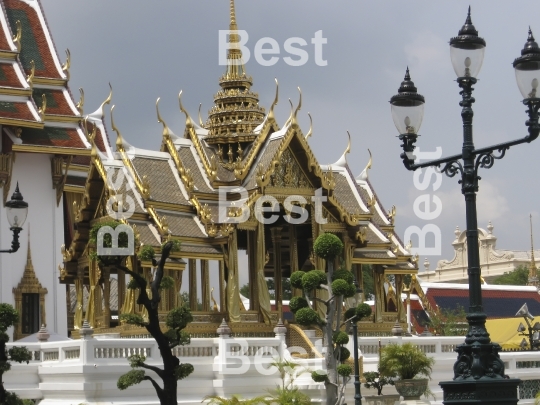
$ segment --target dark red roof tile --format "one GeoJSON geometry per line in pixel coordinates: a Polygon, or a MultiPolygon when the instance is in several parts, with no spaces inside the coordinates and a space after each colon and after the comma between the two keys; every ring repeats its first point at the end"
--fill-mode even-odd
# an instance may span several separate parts
{"type": "Polygon", "coordinates": [[[17,103],[13,102],[1,101],[0,104],[0,118],[4,118],[17,119],[36,122],[37,121],[31,111],[27,103],[23,102],[17,103]]]}
{"type": "Polygon", "coordinates": [[[86,149],[86,147],[80,138],[78,131],[74,129],[55,127],[46,127],[43,129],[25,128],[22,130],[21,137],[23,144],[74,148],[86,149]]]}
{"type": "Polygon", "coordinates": [[[45,33],[48,29],[42,25],[36,10],[23,1],[15,0],[4,0],[7,15],[11,28],[11,32],[16,32],[16,21],[20,21],[22,26],[21,51],[19,56],[22,64],[26,72],[29,73],[31,68],[30,62],[33,60],[36,68],[35,76],[60,79],[61,76],[54,61],[52,52],[56,52],[50,49],[45,33]]]}
{"type": "Polygon", "coordinates": [[[16,73],[15,68],[12,64],[8,63],[0,63],[0,86],[4,87],[19,88],[24,88],[24,87],[16,73]]]}
{"type": "Polygon", "coordinates": [[[38,88],[34,88],[32,95],[35,102],[37,106],[41,106],[43,101],[42,100],[42,96],[45,95],[47,103],[46,110],[46,115],[66,115],[73,116],[75,115],[73,111],[68,104],[65,96],[62,90],[54,90],[38,88]]]}

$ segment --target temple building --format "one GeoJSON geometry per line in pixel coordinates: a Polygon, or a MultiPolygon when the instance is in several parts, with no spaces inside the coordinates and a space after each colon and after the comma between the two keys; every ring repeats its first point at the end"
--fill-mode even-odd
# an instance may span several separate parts
{"type": "MultiPolygon", "coordinates": [[[[158,121],[162,124],[161,136],[156,130],[156,150],[137,149],[125,140],[137,134],[122,134],[111,110],[111,125],[116,135],[116,152],[112,149],[104,122],[105,106],[111,103],[112,91],[95,113],[84,115],[84,91],[76,102],[68,86],[70,74],[70,52],[63,64],[57,54],[39,0],[0,0],[0,121],[1,129],[0,180],[4,203],[17,183],[30,207],[18,254],[0,255],[1,278],[0,301],[15,304],[25,321],[15,331],[15,340],[36,333],[42,323],[51,331],[63,335],[75,330],[75,337],[85,318],[98,333],[113,329],[132,336],[143,332],[118,323],[118,313],[142,313],[123,273],[113,268],[101,267],[92,259],[97,247],[88,240],[94,224],[116,218],[134,229],[135,251],[127,259],[127,265],[151,279],[153,263],[138,258],[137,253],[144,246],[153,246],[159,254],[161,244],[172,238],[181,241],[181,251],[173,254],[165,269],[176,285],[163,296],[159,309],[163,314],[181,303],[182,282],[186,271],[190,305],[196,317],[190,332],[201,335],[215,334],[216,326],[226,317],[235,333],[268,334],[283,314],[282,281],[297,270],[324,269],[324,262],[313,254],[313,241],[324,231],[338,235],[345,245],[343,258],[335,264],[353,272],[362,286],[362,265],[371,265],[376,286],[375,313],[362,329],[365,333],[388,334],[396,321],[407,322],[402,300],[403,278],[417,272],[416,260],[394,231],[395,208],[385,211],[368,178],[371,161],[357,178],[351,172],[346,160],[352,143],[334,164],[320,165],[308,144],[313,128],[303,131],[296,120],[302,105],[302,94],[285,123],[278,123],[273,112],[279,98],[277,80],[274,103],[267,109],[259,104],[259,95],[252,90],[253,80],[246,72],[239,47],[234,0],[230,1],[228,62],[206,120],[191,118],[180,101],[180,113],[185,114],[185,127],[177,136],[164,121],[156,104],[158,121]],[[248,275],[251,300],[247,309],[240,299],[239,273],[248,275]],[[271,305],[266,279],[275,279],[275,305],[271,305]],[[239,266],[238,251],[247,252],[247,266],[239,266]],[[215,292],[210,287],[210,278],[220,280],[215,292]]],[[[7,245],[12,237],[4,218],[0,218],[0,242],[7,245]]]]}
{"type": "MultiPolygon", "coordinates": [[[[134,301],[134,291],[125,288],[127,281],[123,274],[111,268],[100,269],[90,258],[96,247],[89,243],[89,233],[94,223],[116,216],[135,229],[135,249],[148,244],[159,251],[161,244],[170,238],[181,240],[181,251],[173,255],[165,270],[175,281],[175,288],[162,300],[160,309],[163,314],[179,303],[183,270],[189,273],[189,298],[196,319],[192,327],[201,333],[213,333],[224,317],[237,332],[264,332],[283,317],[282,280],[295,271],[323,268],[324,263],[312,253],[313,242],[322,232],[332,232],[340,237],[345,247],[342,265],[362,280],[361,265],[372,264],[377,286],[376,311],[368,329],[373,332],[389,332],[396,320],[405,321],[401,294],[403,276],[417,272],[414,259],[394,231],[395,210],[385,211],[367,177],[371,162],[357,178],[350,171],[346,158],[351,144],[335,164],[320,165],[307,142],[313,130],[304,133],[296,121],[303,99],[292,109],[288,120],[281,125],[275,119],[274,108],[278,101],[277,82],[275,100],[268,110],[259,105],[258,94],[252,90],[253,78],[247,74],[238,46],[236,11],[231,0],[228,63],[206,120],[201,117],[196,121],[185,111],[180,98],[180,110],[185,116],[185,128],[179,136],[172,132],[161,116],[156,102],[158,121],[163,125],[160,151],[138,149],[128,143],[129,134],[122,134],[111,110],[112,128],[116,133],[116,154],[112,157],[93,147],[87,181],[80,189],[81,200],[66,206],[68,217],[75,220],[65,228],[70,239],[65,248],[61,282],[75,286],[78,303],[73,318],[73,328],[77,329],[85,318],[95,329],[106,331],[114,327],[126,334],[141,334],[127,325],[119,325],[111,319],[111,277],[118,277],[118,313],[141,311],[134,301]],[[239,292],[239,272],[248,272],[251,301],[248,310],[242,305],[239,292]],[[266,281],[268,277],[273,278],[276,286],[276,308],[271,308],[266,281]],[[246,251],[248,259],[247,268],[239,268],[237,251],[246,251]],[[211,292],[209,277],[219,277],[219,291],[211,292]],[[88,305],[84,308],[83,289],[89,289],[88,305]],[[119,211],[118,207],[128,207],[129,215],[119,211]],[[197,297],[198,283],[203,296],[197,297]],[[202,312],[196,307],[199,300],[202,304],[202,312]]],[[[152,278],[152,263],[137,259],[136,254],[128,258],[128,266],[152,278]]]]}
{"type": "MultiPolygon", "coordinates": [[[[478,228],[480,252],[480,264],[484,281],[489,283],[495,278],[521,267],[525,267],[529,269],[528,285],[538,286],[537,261],[540,256],[540,250],[535,250],[533,244],[532,221],[531,217],[531,250],[514,250],[498,249],[496,245],[497,239],[493,232],[494,227],[490,220],[486,229],[478,228]]],[[[468,283],[467,268],[467,238],[466,231],[461,231],[456,227],[454,240],[452,244],[454,251],[454,257],[450,260],[439,260],[435,269],[431,271],[429,261],[425,257],[423,265],[424,269],[418,274],[419,280],[427,282],[441,282],[468,283]]]]}
{"type": "MultiPolygon", "coordinates": [[[[29,214],[21,235],[21,248],[14,254],[0,254],[0,302],[13,304],[20,313],[21,321],[14,332],[15,340],[37,332],[41,324],[47,324],[50,330],[67,335],[66,287],[58,282],[58,267],[62,260],[60,250],[65,241],[65,228],[65,207],[78,198],[86,179],[93,147],[105,156],[111,153],[99,112],[84,119],[84,92],[78,102],[74,100],[68,86],[70,71],[70,55],[68,50],[63,64],[58,56],[39,1],[1,0],[0,5],[0,184],[4,206],[18,183],[25,201],[29,203],[29,214]],[[90,138],[85,126],[97,126],[90,138]]],[[[3,213],[0,217],[0,249],[9,249],[13,237],[3,213]]]]}

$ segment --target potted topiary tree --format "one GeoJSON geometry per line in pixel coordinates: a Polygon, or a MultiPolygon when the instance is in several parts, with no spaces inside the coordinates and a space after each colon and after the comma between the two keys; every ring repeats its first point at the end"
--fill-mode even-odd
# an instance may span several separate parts
{"type": "Polygon", "coordinates": [[[383,395],[382,392],[384,386],[389,385],[394,385],[394,380],[392,377],[388,377],[381,375],[379,371],[375,372],[365,372],[363,375],[366,382],[365,382],[364,386],[368,389],[373,388],[377,390],[377,395],[371,396],[363,396],[366,401],[367,405],[394,405],[395,401],[399,401],[400,396],[395,394],[389,395],[383,395]]]}
{"type": "Polygon", "coordinates": [[[427,355],[415,345],[407,343],[402,345],[392,344],[386,346],[382,348],[381,353],[379,369],[381,375],[391,378],[398,378],[395,382],[395,387],[399,394],[403,396],[405,400],[418,400],[428,389],[428,381],[430,377],[435,360],[427,355]],[[426,378],[416,378],[420,376],[428,377],[426,378]]]}

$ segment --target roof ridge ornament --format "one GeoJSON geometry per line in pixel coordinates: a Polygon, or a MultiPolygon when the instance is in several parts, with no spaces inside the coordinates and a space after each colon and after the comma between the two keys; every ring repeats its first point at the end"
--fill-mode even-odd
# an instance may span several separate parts
{"type": "Polygon", "coordinates": [[[108,96],[107,97],[101,104],[98,110],[92,114],[91,113],[92,117],[97,111],[100,111],[101,112],[100,116],[103,120],[104,114],[104,107],[106,104],[110,104],[113,94],[113,89],[111,83],[109,82],[110,91],[108,96]]]}
{"type": "Polygon", "coordinates": [[[296,109],[295,110],[291,121],[293,122],[291,123],[298,125],[297,122],[297,114],[299,110],[300,112],[302,105],[302,92],[300,87],[297,87],[297,88],[299,92],[299,102],[296,109]]]}
{"type": "Polygon", "coordinates": [[[279,86],[277,78],[275,78],[276,87],[276,91],[274,100],[270,108],[268,115],[269,118],[274,118],[275,120],[274,111],[274,107],[278,104],[279,98],[279,86]]]}
{"type": "Polygon", "coordinates": [[[171,135],[171,131],[163,119],[160,114],[159,108],[159,104],[160,98],[159,96],[156,101],[156,110],[158,123],[161,123],[163,126],[163,137],[168,137],[171,135]]]}
{"type": "Polygon", "coordinates": [[[198,112],[199,126],[202,128],[204,128],[204,126],[201,114],[202,103],[200,103],[199,106],[198,112]]]}
{"type": "Polygon", "coordinates": [[[66,80],[69,81],[70,79],[70,70],[69,72],[71,65],[71,56],[69,48],[67,48],[65,52],[66,52],[66,60],[64,64],[62,64],[62,71],[65,75],[66,76],[66,80]]]}
{"type": "Polygon", "coordinates": [[[113,112],[116,105],[112,105],[110,113],[111,117],[111,126],[114,132],[118,133],[117,134],[116,146],[118,151],[124,149],[124,141],[122,136],[120,132],[116,126],[115,125],[113,112]]]}
{"type": "Polygon", "coordinates": [[[305,137],[306,140],[308,140],[311,135],[312,137],[313,129],[313,122],[311,114],[308,111],[308,116],[310,120],[310,127],[308,132],[305,137]]]}
{"type": "Polygon", "coordinates": [[[189,114],[185,109],[182,103],[181,97],[182,97],[183,90],[182,89],[179,93],[178,99],[179,101],[179,107],[181,112],[185,114],[186,118],[186,127],[193,127],[193,122],[189,114]]]}
{"type": "Polygon", "coordinates": [[[84,90],[81,86],[81,88],[79,88],[80,95],[80,99],[78,103],[77,102],[76,107],[80,115],[82,116],[84,111],[83,106],[84,108],[85,98],[84,94],[84,90]]]}
{"type": "Polygon", "coordinates": [[[347,131],[348,139],[348,143],[346,148],[339,160],[335,163],[332,165],[344,168],[347,164],[346,156],[351,150],[351,136],[349,131],[347,131]]]}
{"type": "Polygon", "coordinates": [[[368,163],[364,169],[361,173],[357,178],[357,180],[367,181],[368,179],[368,172],[372,167],[373,160],[372,158],[372,154],[369,148],[368,147],[368,151],[370,156],[368,163]]]}
{"type": "Polygon", "coordinates": [[[288,99],[291,108],[289,117],[286,122],[284,126],[285,127],[287,127],[292,121],[293,116],[294,112],[294,107],[292,102],[290,98],[288,99]]]}
{"type": "Polygon", "coordinates": [[[42,95],[42,104],[38,111],[38,112],[40,115],[42,121],[45,121],[45,115],[47,107],[47,100],[46,95],[44,92],[42,95]]]}
{"type": "Polygon", "coordinates": [[[12,39],[17,48],[17,52],[21,53],[22,44],[21,40],[22,34],[22,26],[20,20],[16,20],[16,32],[12,37],[12,39]]]}
{"type": "Polygon", "coordinates": [[[27,83],[29,84],[31,91],[33,88],[33,83],[35,75],[35,64],[34,60],[31,60],[30,62],[31,70],[30,68],[30,73],[27,77],[27,83]]]}

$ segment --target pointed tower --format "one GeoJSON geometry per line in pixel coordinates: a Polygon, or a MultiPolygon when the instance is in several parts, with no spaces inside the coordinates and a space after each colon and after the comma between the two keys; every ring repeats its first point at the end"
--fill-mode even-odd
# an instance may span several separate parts
{"type": "Polygon", "coordinates": [[[27,261],[22,277],[16,288],[12,288],[15,300],[15,308],[18,312],[20,317],[20,322],[15,326],[14,335],[14,341],[39,331],[41,325],[46,324],[45,301],[45,296],[47,293],[47,289],[43,288],[34,270],[31,253],[30,234],[30,226],[28,232],[28,238],[27,261]]]}
{"type": "Polygon", "coordinates": [[[538,283],[537,268],[535,262],[534,252],[533,239],[532,217],[532,215],[530,215],[530,225],[531,247],[531,261],[529,267],[529,274],[528,281],[527,285],[532,286],[536,286],[538,289],[538,283]]]}
{"type": "Polygon", "coordinates": [[[246,73],[241,50],[239,44],[240,38],[237,32],[237,25],[234,0],[230,0],[230,22],[229,47],[227,57],[227,65],[225,73],[219,80],[220,90],[214,96],[214,105],[210,111],[205,127],[209,132],[206,142],[211,145],[216,145],[216,153],[220,162],[231,171],[234,167],[234,163],[242,160],[245,151],[257,136],[253,130],[264,121],[264,109],[258,105],[258,94],[250,91],[253,81],[246,73]]]}

